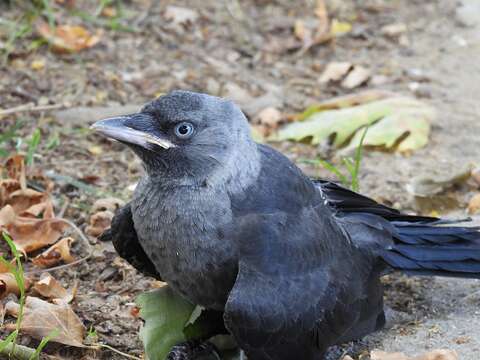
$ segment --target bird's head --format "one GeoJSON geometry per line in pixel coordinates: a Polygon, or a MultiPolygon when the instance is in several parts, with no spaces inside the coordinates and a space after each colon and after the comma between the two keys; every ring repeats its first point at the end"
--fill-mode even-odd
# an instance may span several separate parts
{"type": "Polygon", "coordinates": [[[141,158],[149,175],[154,176],[176,178],[195,183],[207,180],[223,172],[230,173],[238,166],[239,157],[253,162],[256,152],[256,147],[250,136],[250,128],[244,115],[238,107],[230,101],[209,95],[185,91],[173,91],[146,104],[138,113],[102,120],[93,124],[92,128],[103,135],[126,144],[141,158]]]}

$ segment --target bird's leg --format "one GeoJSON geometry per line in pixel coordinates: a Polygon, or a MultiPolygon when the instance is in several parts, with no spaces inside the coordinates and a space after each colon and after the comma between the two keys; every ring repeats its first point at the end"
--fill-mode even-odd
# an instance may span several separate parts
{"type": "Polygon", "coordinates": [[[216,348],[212,343],[204,341],[204,342],[197,340],[190,340],[178,344],[172,347],[170,352],[167,357],[167,360],[196,360],[202,358],[206,358],[210,359],[221,360],[221,359],[216,348]]]}

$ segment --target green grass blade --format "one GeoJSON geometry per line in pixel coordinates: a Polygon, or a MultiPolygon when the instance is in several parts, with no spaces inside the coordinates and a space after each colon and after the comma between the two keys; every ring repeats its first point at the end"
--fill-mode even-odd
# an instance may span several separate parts
{"type": "Polygon", "coordinates": [[[34,154],[40,143],[41,137],[41,133],[39,129],[37,128],[32,135],[31,139],[28,142],[28,147],[26,159],[26,164],[28,165],[32,165],[33,163],[33,158],[34,154]]]}
{"type": "Polygon", "coordinates": [[[318,159],[318,163],[323,167],[332,173],[337,176],[341,183],[346,186],[349,186],[349,182],[346,176],[342,174],[338,168],[326,161],[321,159],[318,159]]]}
{"type": "Polygon", "coordinates": [[[29,357],[29,360],[31,360],[38,359],[40,354],[43,349],[47,344],[50,340],[58,335],[59,331],[60,330],[56,329],[52,331],[45,337],[43,338],[42,339],[39,345],[36,349],[34,353],[29,357]]]}
{"type": "Polygon", "coordinates": [[[358,178],[362,157],[363,145],[369,126],[366,126],[364,130],[358,146],[355,152],[354,163],[354,171],[352,175],[352,185],[351,187],[353,191],[359,191],[359,182],[358,178]]]}
{"type": "Polygon", "coordinates": [[[16,341],[16,337],[18,336],[18,331],[16,330],[14,330],[8,337],[0,342],[0,354],[2,353],[9,344],[16,341]]]}
{"type": "MultiPolygon", "coordinates": [[[[20,259],[20,255],[15,245],[9,235],[4,232],[2,234],[16,260],[16,269],[4,259],[0,258],[1,261],[9,264],[8,268],[11,269],[11,272],[14,276],[20,291],[19,308],[16,324],[16,332],[19,333],[20,331],[20,327],[23,317],[24,308],[25,304],[25,292],[24,273],[22,264],[20,259]]],[[[15,350],[15,342],[13,344],[12,351],[14,354],[15,350]]]]}

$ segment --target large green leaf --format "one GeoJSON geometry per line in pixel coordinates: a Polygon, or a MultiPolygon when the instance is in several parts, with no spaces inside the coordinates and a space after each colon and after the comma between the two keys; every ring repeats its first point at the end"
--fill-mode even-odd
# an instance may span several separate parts
{"type": "Polygon", "coordinates": [[[173,346],[183,341],[187,340],[184,331],[185,326],[191,317],[194,310],[195,306],[178,295],[173,292],[170,287],[165,286],[157,290],[141,294],[137,297],[136,302],[140,308],[140,315],[145,321],[144,325],[141,329],[139,334],[144,346],[146,355],[149,360],[164,360],[173,346]]]}
{"type": "MultiPolygon", "coordinates": [[[[192,339],[205,339],[220,333],[224,332],[223,319],[223,313],[216,311],[206,310],[198,306],[192,304],[177,294],[168,286],[165,286],[160,289],[142,294],[137,297],[136,302],[140,309],[140,316],[146,321],[140,332],[140,337],[144,345],[146,355],[149,360],[164,360],[173,346],[181,342],[192,339]]],[[[228,347],[226,350],[233,350],[228,347]]],[[[220,350],[224,350],[220,345],[220,350]]],[[[223,356],[228,353],[222,353],[223,356]]]]}
{"type": "Polygon", "coordinates": [[[414,150],[423,146],[427,143],[430,128],[429,123],[434,117],[434,110],[427,105],[415,99],[405,97],[395,96],[346,108],[316,112],[303,121],[288,124],[271,137],[270,140],[277,141],[288,140],[303,141],[307,140],[313,144],[318,144],[333,137],[333,144],[337,147],[344,146],[353,135],[352,147],[357,146],[361,137],[361,132],[356,132],[363,126],[371,125],[364,142],[365,145],[379,145],[390,148],[399,141],[398,151],[414,150]]]}
{"type": "MultiPolygon", "coordinates": [[[[389,149],[399,142],[397,150],[401,152],[415,150],[424,146],[428,143],[428,137],[430,129],[429,119],[433,116],[428,112],[422,113],[417,113],[413,114],[407,113],[400,113],[391,115],[384,118],[370,127],[363,142],[364,146],[380,146],[389,149]]],[[[361,133],[357,132],[345,151],[356,149],[360,142],[361,133]]]]}

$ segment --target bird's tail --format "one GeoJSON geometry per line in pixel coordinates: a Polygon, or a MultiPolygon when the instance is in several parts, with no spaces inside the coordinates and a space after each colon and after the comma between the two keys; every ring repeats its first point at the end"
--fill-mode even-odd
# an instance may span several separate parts
{"type": "Polygon", "coordinates": [[[465,227],[459,225],[460,221],[448,221],[432,217],[418,216],[405,214],[352,191],[332,182],[317,179],[315,182],[319,190],[326,198],[327,202],[337,213],[338,218],[343,224],[351,239],[360,247],[368,248],[383,259],[391,267],[408,273],[415,274],[435,275],[480,278],[480,226],[465,227]]]}
{"type": "Polygon", "coordinates": [[[480,278],[480,227],[472,227],[454,226],[453,222],[439,220],[428,222],[391,221],[394,231],[395,243],[382,253],[382,259],[392,267],[407,273],[423,275],[437,275],[470,278],[480,278]]]}

